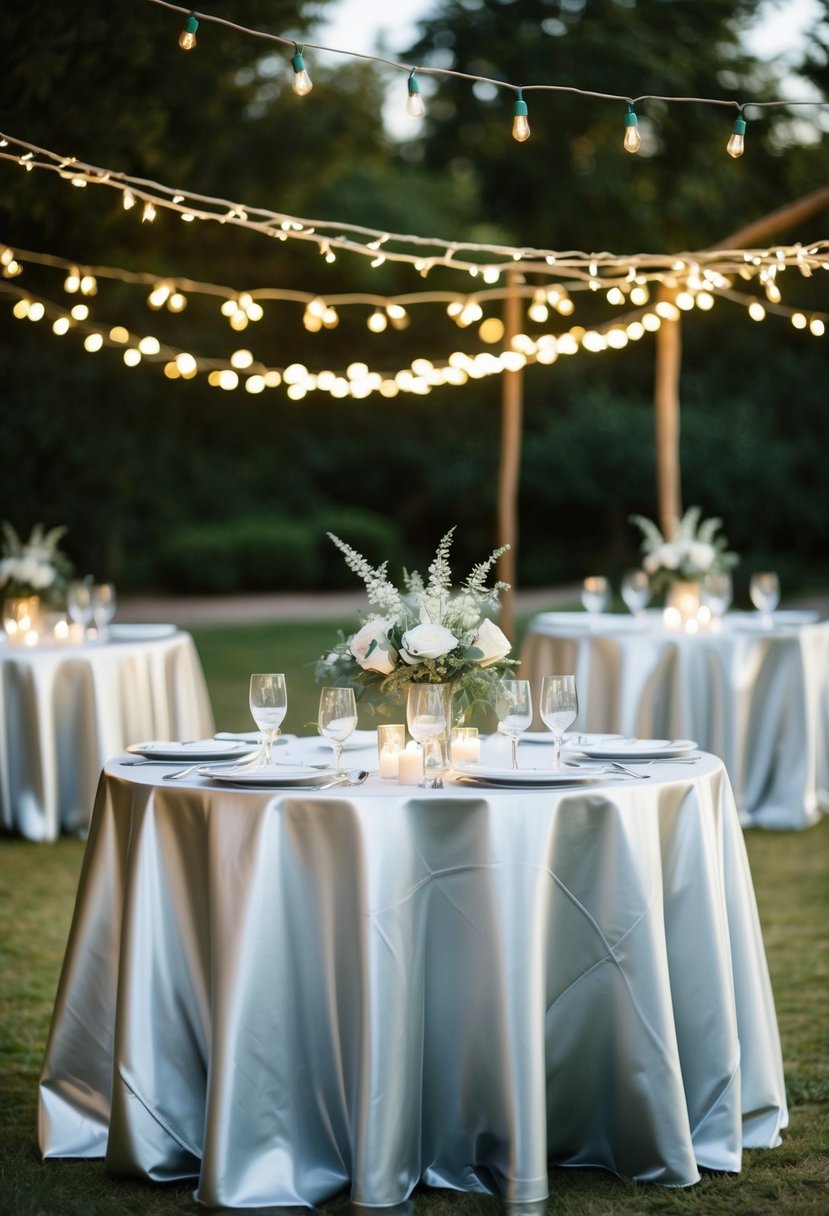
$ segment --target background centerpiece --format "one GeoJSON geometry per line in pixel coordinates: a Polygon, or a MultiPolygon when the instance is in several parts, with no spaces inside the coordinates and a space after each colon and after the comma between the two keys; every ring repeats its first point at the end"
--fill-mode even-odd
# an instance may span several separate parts
{"type": "Polygon", "coordinates": [[[738,564],[739,556],[727,549],[727,539],[719,532],[723,521],[715,516],[701,521],[702,509],[693,505],[674,523],[671,539],[666,538],[654,522],[640,515],[631,516],[630,520],[643,532],[642,551],[644,555],[642,565],[655,591],[665,591],[665,605],[679,612],[681,623],[696,617],[699,609],[701,586],[705,579],[717,574],[725,574],[738,564]]]}
{"type": "Polygon", "coordinates": [[[344,555],[347,566],[363,580],[372,610],[354,635],[343,638],[317,665],[316,678],[328,684],[345,683],[353,686],[358,698],[368,695],[377,703],[413,684],[451,684],[454,692],[454,715],[457,720],[475,705],[492,705],[498,680],[518,662],[508,657],[512,644],[492,618],[499,608],[499,593],[509,586],[501,581],[487,587],[487,578],[496,561],[509,547],[496,548],[484,562],[476,565],[457,589],[453,589],[449,558],[454,526],[441,539],[425,580],[418,572],[403,571],[403,590],[388,579],[386,562],[375,568],[352,547],[330,532],[328,536],[344,555]]]}

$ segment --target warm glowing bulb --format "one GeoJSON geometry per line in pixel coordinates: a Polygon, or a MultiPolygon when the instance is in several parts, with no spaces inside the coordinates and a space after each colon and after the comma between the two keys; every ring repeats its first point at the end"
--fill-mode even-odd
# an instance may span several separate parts
{"type": "Polygon", "coordinates": [[[628,105],[627,112],[624,119],[625,125],[625,132],[623,144],[624,148],[627,152],[635,154],[641,149],[641,137],[638,128],[638,120],[632,106],[628,105]]]}
{"type": "Polygon", "coordinates": [[[54,333],[59,336],[65,334],[68,330],[70,326],[69,319],[64,316],[55,320],[52,327],[54,333]]]}
{"type": "Polygon", "coordinates": [[[297,50],[292,59],[292,64],[294,71],[294,77],[292,83],[292,89],[297,96],[305,96],[310,93],[313,87],[312,82],[304,64],[304,60],[302,54],[297,50]]]}
{"type": "Polygon", "coordinates": [[[142,361],[142,353],[137,348],[127,348],[123,354],[123,361],[126,366],[131,367],[137,366],[142,361]]]}
{"type": "Polygon", "coordinates": [[[169,297],[167,301],[167,306],[168,310],[174,313],[178,313],[184,310],[187,305],[187,299],[181,292],[173,292],[169,297]]]}
{"type": "Polygon", "coordinates": [[[84,341],[84,348],[90,353],[94,353],[100,350],[103,345],[103,339],[100,333],[92,333],[87,336],[84,341]]]}
{"type": "Polygon", "coordinates": [[[179,35],[178,44],[181,49],[187,51],[195,48],[197,43],[196,34],[199,23],[193,12],[186,19],[184,27],[179,35]]]}
{"type": "Polygon", "coordinates": [[[197,363],[194,357],[190,354],[186,352],[180,352],[175,358],[175,362],[182,377],[191,378],[197,370],[197,363]]]}
{"type": "Polygon", "coordinates": [[[512,135],[515,140],[519,142],[524,142],[530,137],[530,129],[528,119],[528,109],[526,104],[523,99],[523,95],[521,89],[519,89],[517,99],[514,104],[513,111],[513,118],[512,135]]]}
{"type": "Polygon", "coordinates": [[[154,204],[149,200],[147,200],[144,205],[142,216],[142,222],[152,222],[155,220],[157,212],[154,204]]]}
{"type": "Polygon", "coordinates": [[[763,321],[766,315],[766,311],[762,304],[757,301],[754,301],[749,305],[748,312],[751,319],[757,322],[763,321]]]}
{"type": "Polygon", "coordinates": [[[122,200],[124,210],[131,210],[135,205],[135,197],[132,191],[128,188],[123,191],[122,200]]]}
{"type": "Polygon", "coordinates": [[[83,321],[87,319],[89,315],[89,307],[85,304],[79,303],[71,308],[71,315],[74,320],[79,321],[83,321]]]}
{"type": "Polygon", "coordinates": [[[809,322],[809,331],[815,336],[822,336],[825,332],[825,326],[824,322],[821,318],[815,317],[809,322]]]}
{"type": "Polygon", "coordinates": [[[727,144],[727,152],[731,157],[736,159],[743,155],[744,151],[744,136],[746,128],[746,121],[741,117],[737,117],[734,122],[732,129],[732,133],[727,144]]]}
{"type": "Polygon", "coordinates": [[[807,320],[804,314],[797,312],[792,315],[791,320],[793,326],[797,329],[805,329],[807,325],[807,320]]]}
{"type": "Polygon", "coordinates": [[[72,294],[78,292],[80,285],[80,275],[78,269],[74,268],[68,273],[64,283],[64,290],[68,293],[72,294]]]}
{"type": "Polygon", "coordinates": [[[370,331],[374,333],[382,333],[387,327],[387,318],[384,312],[378,308],[370,315],[367,321],[367,326],[370,331]]]}
{"type": "Polygon", "coordinates": [[[408,85],[408,95],[406,107],[407,114],[411,117],[417,119],[422,118],[425,113],[425,107],[421,96],[419,83],[412,72],[409,78],[408,85]]]}

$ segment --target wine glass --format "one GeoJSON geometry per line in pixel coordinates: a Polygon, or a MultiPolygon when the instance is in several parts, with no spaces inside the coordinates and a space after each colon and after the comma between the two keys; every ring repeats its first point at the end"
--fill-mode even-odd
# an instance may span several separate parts
{"type": "Polygon", "coordinates": [[[530,682],[525,679],[504,679],[497,685],[495,709],[499,722],[499,731],[510,737],[512,753],[512,769],[518,769],[518,760],[517,749],[519,736],[530,727],[532,719],[532,703],[530,682]]]}
{"type": "Polygon", "coordinates": [[[723,615],[727,612],[731,604],[733,596],[733,587],[731,574],[727,571],[711,571],[705,577],[701,586],[701,602],[709,609],[712,619],[712,629],[719,629],[723,615]]]}
{"type": "Polygon", "coordinates": [[[90,589],[92,617],[96,626],[98,638],[104,641],[108,635],[108,626],[116,611],[116,594],[114,585],[110,583],[94,584],[90,589]]]}
{"type": "Polygon", "coordinates": [[[265,766],[271,765],[273,740],[279,735],[279,729],[287,710],[287,694],[285,676],[281,673],[254,673],[250,678],[249,702],[251,713],[261,733],[261,754],[260,763],[265,766]]]}
{"type": "Polygon", "coordinates": [[[326,687],[321,690],[318,714],[318,729],[321,735],[331,742],[334,753],[335,775],[342,776],[341,757],[344,743],[357,727],[357,713],[355,696],[352,688],[338,687],[326,687]]]}
{"type": "Polygon", "coordinates": [[[640,569],[626,571],[622,579],[620,589],[622,598],[629,611],[636,617],[641,616],[650,601],[652,593],[649,577],[645,571],[640,569]]]}
{"type": "Polygon", "coordinates": [[[749,592],[752,603],[761,615],[762,623],[769,628],[773,623],[773,613],[780,600],[780,586],[778,574],[772,572],[757,572],[751,576],[749,592]]]}
{"type": "Polygon", "coordinates": [[[81,627],[83,637],[86,637],[87,631],[93,620],[93,610],[92,589],[89,581],[76,581],[69,585],[67,593],[67,612],[71,620],[81,627]]]}
{"type": "Polygon", "coordinates": [[[575,675],[567,675],[547,675],[543,677],[541,693],[540,714],[545,724],[553,734],[555,745],[555,770],[561,770],[561,738],[567,727],[576,719],[578,712],[578,702],[575,675]]]}
{"type": "Polygon", "coordinates": [[[447,684],[412,683],[409,687],[407,698],[407,722],[410,734],[423,748],[423,780],[420,785],[429,788],[443,788],[442,774],[446,766],[447,741],[451,722],[451,708],[452,686],[447,684]]]}
{"type": "Polygon", "coordinates": [[[598,615],[605,611],[610,601],[610,590],[607,578],[603,576],[589,576],[583,580],[581,595],[582,605],[589,615],[591,628],[595,628],[598,615]]]}

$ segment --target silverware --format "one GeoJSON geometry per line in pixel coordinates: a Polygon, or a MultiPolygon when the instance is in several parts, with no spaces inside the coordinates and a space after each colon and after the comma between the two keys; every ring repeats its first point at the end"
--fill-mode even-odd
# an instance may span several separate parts
{"type": "Polygon", "coordinates": [[[616,772],[621,772],[634,779],[649,779],[651,775],[631,770],[617,762],[564,761],[567,766],[587,771],[612,775],[616,772]]]}

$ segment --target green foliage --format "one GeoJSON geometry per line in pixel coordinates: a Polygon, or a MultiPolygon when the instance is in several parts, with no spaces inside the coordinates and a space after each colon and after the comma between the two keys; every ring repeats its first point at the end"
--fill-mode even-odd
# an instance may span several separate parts
{"type": "Polygon", "coordinates": [[[162,586],[169,592],[215,594],[243,591],[255,592],[293,590],[318,584],[319,560],[311,529],[305,524],[268,520],[240,519],[218,524],[187,528],[173,534],[159,546],[157,561],[157,571],[162,586]]]}

